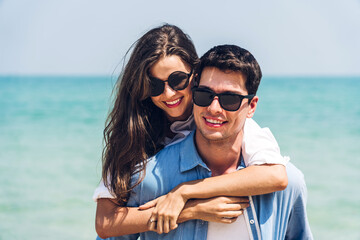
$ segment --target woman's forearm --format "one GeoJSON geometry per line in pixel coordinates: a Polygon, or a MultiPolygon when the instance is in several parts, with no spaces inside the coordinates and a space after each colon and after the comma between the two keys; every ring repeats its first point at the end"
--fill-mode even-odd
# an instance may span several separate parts
{"type": "Polygon", "coordinates": [[[103,198],[105,199],[98,199],[96,215],[96,230],[99,237],[104,238],[131,234],[143,232],[148,231],[147,223],[151,215],[152,210],[151,208],[146,210],[139,211],[137,207],[120,207],[111,200],[103,198]]]}
{"type": "Polygon", "coordinates": [[[237,196],[260,195],[282,190],[286,188],[287,184],[286,168],[282,165],[258,165],[254,166],[251,166],[235,172],[219,176],[188,182],[181,185],[177,190],[185,199],[198,198],[210,198],[216,196],[237,196]]]}
{"type": "Polygon", "coordinates": [[[242,214],[244,209],[249,206],[249,202],[248,197],[217,197],[206,199],[194,199],[187,201],[177,220],[177,223],[181,223],[190,220],[196,219],[200,219],[205,221],[227,223],[231,223],[236,220],[236,218],[242,214]]]}
{"type": "MultiPolygon", "coordinates": [[[[262,165],[258,166],[251,166],[235,172],[219,176],[182,183],[176,187],[167,194],[156,200],[144,204],[141,208],[146,209],[150,207],[154,207],[151,218],[161,220],[157,222],[158,229],[151,229],[160,233],[166,232],[177,227],[178,217],[180,222],[186,221],[190,219],[199,217],[198,211],[190,206],[189,211],[182,211],[190,199],[208,199],[219,196],[228,196],[238,197],[243,196],[264,194],[284,189],[287,185],[287,179],[285,166],[280,165],[262,165]]],[[[209,211],[205,210],[200,212],[205,213],[209,211]]],[[[218,221],[224,221],[221,217],[218,221]]]]}

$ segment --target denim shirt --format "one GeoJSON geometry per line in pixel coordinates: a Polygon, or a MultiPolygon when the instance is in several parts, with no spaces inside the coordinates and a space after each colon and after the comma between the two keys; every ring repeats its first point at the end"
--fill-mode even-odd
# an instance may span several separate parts
{"type": "MultiPolygon", "coordinates": [[[[255,196],[249,196],[250,205],[244,212],[245,220],[249,231],[250,239],[313,239],[307,219],[306,212],[306,188],[303,175],[293,164],[288,163],[286,168],[288,177],[288,186],[285,190],[268,194],[255,196]]],[[[167,193],[181,183],[204,178],[211,177],[211,171],[201,159],[196,149],[194,142],[194,130],[184,141],[168,147],[162,150],[148,161],[146,168],[146,174],[144,180],[134,188],[127,205],[129,207],[137,207],[147,202],[167,193]]],[[[177,229],[170,231],[169,233],[160,235],[155,232],[150,231],[137,234],[115,237],[109,239],[115,240],[137,239],[140,235],[140,239],[163,239],[206,240],[207,236],[208,222],[200,220],[192,220],[179,224],[177,229]]],[[[245,167],[243,159],[239,165],[239,170],[245,167]]],[[[132,183],[136,182],[139,176],[133,176],[132,183]]]]}

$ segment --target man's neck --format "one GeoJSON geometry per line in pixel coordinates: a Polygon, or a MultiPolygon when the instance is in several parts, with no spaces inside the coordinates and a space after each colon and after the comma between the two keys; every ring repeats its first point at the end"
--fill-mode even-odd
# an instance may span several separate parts
{"type": "Polygon", "coordinates": [[[202,136],[200,132],[196,131],[195,138],[195,142],[197,150],[200,156],[212,172],[212,176],[215,176],[225,174],[236,171],[237,168],[240,161],[241,149],[242,142],[243,136],[243,130],[236,136],[232,139],[227,139],[216,141],[206,139],[202,136]]]}

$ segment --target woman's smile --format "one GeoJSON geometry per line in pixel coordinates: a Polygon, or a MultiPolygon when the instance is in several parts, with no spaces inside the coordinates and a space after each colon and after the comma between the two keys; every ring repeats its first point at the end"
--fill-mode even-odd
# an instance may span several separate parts
{"type": "Polygon", "coordinates": [[[173,101],[167,101],[163,102],[165,103],[167,107],[172,108],[176,107],[180,105],[183,98],[184,97],[180,97],[173,101]]]}

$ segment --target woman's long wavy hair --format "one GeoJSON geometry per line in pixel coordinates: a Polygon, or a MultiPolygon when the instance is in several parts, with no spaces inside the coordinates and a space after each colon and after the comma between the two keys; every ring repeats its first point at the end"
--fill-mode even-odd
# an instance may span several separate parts
{"type": "Polygon", "coordinates": [[[167,120],[163,111],[154,105],[150,97],[150,81],[148,76],[149,70],[161,57],[173,55],[177,55],[193,69],[198,62],[198,57],[194,46],[189,36],[176,26],[166,24],[149,31],[133,44],[133,51],[125,67],[119,77],[114,89],[116,96],[114,100],[113,107],[107,119],[104,131],[104,139],[105,145],[103,151],[102,161],[103,165],[102,176],[105,185],[110,191],[116,195],[117,201],[120,205],[124,205],[127,201],[131,190],[142,181],[144,177],[147,158],[154,155],[164,146],[160,145],[164,138],[167,126],[167,120]],[[140,173],[140,177],[137,182],[131,186],[130,179],[135,173],[140,173]]]}

